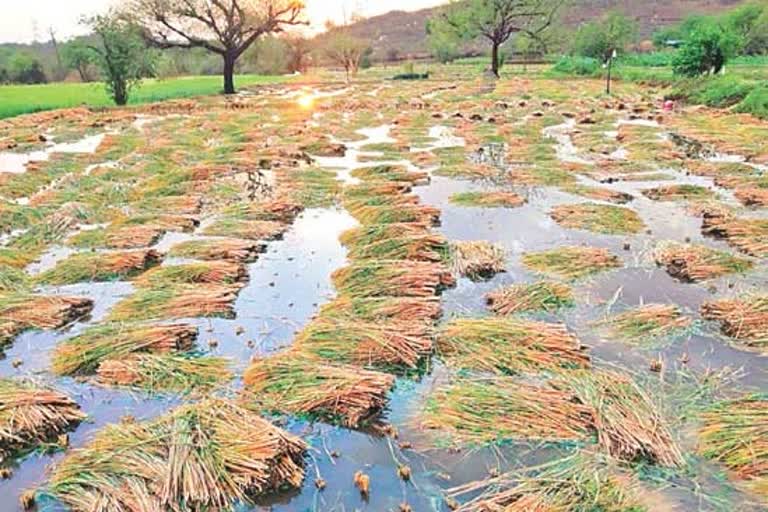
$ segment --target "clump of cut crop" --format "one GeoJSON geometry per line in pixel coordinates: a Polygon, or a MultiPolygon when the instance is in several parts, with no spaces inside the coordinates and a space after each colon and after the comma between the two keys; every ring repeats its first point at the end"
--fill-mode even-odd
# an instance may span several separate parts
{"type": "Polygon", "coordinates": [[[360,196],[344,196],[343,205],[352,216],[358,217],[369,209],[375,207],[412,207],[419,204],[419,198],[411,194],[378,194],[380,195],[360,196]]]}
{"type": "Polygon", "coordinates": [[[187,324],[130,324],[117,323],[97,325],[86,330],[77,336],[68,339],[58,344],[53,353],[52,360],[53,371],[59,375],[89,375],[94,374],[102,362],[108,359],[120,359],[131,354],[142,352],[155,353],[173,353],[191,350],[198,334],[197,328],[187,324]]]}
{"type": "Polygon", "coordinates": [[[631,377],[611,371],[585,370],[564,373],[558,378],[563,389],[572,392],[579,402],[594,409],[594,427],[597,432],[598,443],[605,452],[615,458],[626,461],[648,461],[667,467],[677,467],[683,464],[682,454],[658,408],[648,394],[631,377]]]}
{"type": "Polygon", "coordinates": [[[30,295],[22,293],[0,296],[0,347],[5,344],[11,342],[15,336],[29,329],[59,329],[88,315],[93,310],[93,301],[87,298],[77,297],[30,295]]]}
{"type": "Polygon", "coordinates": [[[512,472],[480,482],[474,482],[449,490],[449,497],[456,498],[471,493],[480,494],[457,508],[457,512],[484,512],[493,511],[516,512],[597,512],[644,512],[648,509],[641,503],[639,485],[631,476],[623,474],[613,461],[602,459],[591,453],[579,452],[566,458],[557,460],[536,468],[512,472]]]}
{"type": "Polygon", "coordinates": [[[647,304],[610,317],[598,323],[598,325],[606,328],[609,334],[633,343],[644,343],[676,336],[688,329],[692,323],[692,318],[683,315],[677,306],[670,304],[647,304]]]}
{"type": "Polygon", "coordinates": [[[528,201],[524,197],[512,192],[465,192],[452,195],[449,200],[453,203],[462,206],[492,208],[516,208],[524,205],[528,201]]]}
{"type": "Polygon", "coordinates": [[[408,182],[416,185],[429,183],[429,173],[417,171],[412,172],[403,167],[384,165],[379,166],[365,167],[353,170],[351,174],[354,177],[364,181],[373,180],[400,182],[408,182]]]}
{"type": "Polygon", "coordinates": [[[438,294],[444,289],[455,285],[455,279],[448,268],[440,264],[424,262],[394,261],[368,261],[354,264],[336,271],[332,277],[334,285],[339,292],[353,297],[385,297],[389,296],[406,297],[428,297],[438,294]]]}
{"type": "Polygon", "coordinates": [[[105,384],[141,388],[156,392],[172,391],[177,392],[198,392],[207,391],[232,378],[227,359],[215,357],[202,357],[195,354],[181,354],[133,353],[117,359],[110,358],[102,361],[96,372],[99,381],[105,384]]]}
{"type": "Polygon", "coordinates": [[[82,231],[67,239],[67,245],[81,248],[136,249],[149,247],[155,244],[167,230],[154,225],[120,225],[97,229],[82,231]]]}
{"type": "Polygon", "coordinates": [[[437,351],[450,367],[485,371],[501,374],[512,374],[541,371],[557,371],[564,368],[585,368],[590,366],[590,359],[576,337],[562,325],[508,318],[484,318],[476,319],[469,318],[452,320],[443,326],[437,335],[437,351]]]}
{"type": "Polygon", "coordinates": [[[751,256],[762,257],[768,256],[768,220],[755,218],[745,218],[728,215],[724,216],[718,215],[709,215],[704,218],[702,231],[705,235],[723,239],[730,245],[740,251],[751,256]]]}
{"type": "Polygon", "coordinates": [[[24,381],[0,377],[0,463],[5,463],[7,459],[33,448],[37,445],[55,440],[57,436],[77,426],[86,416],[72,399],[62,393],[24,381]]]}
{"type": "Polygon", "coordinates": [[[291,353],[269,358],[261,358],[254,361],[245,373],[244,380],[248,399],[269,412],[308,415],[339,422],[348,427],[360,427],[385,407],[388,392],[394,385],[394,377],[389,374],[361,369],[356,366],[324,363],[320,361],[303,359],[291,353]]]}
{"type": "Polygon", "coordinates": [[[734,191],[734,195],[743,205],[753,207],[764,207],[768,206],[768,188],[750,187],[743,187],[734,191]]]}
{"type": "Polygon", "coordinates": [[[430,329],[422,322],[405,322],[397,324],[368,323],[353,319],[338,319],[318,318],[307,326],[294,340],[294,346],[300,351],[332,362],[383,367],[401,367],[416,368],[423,358],[432,352],[433,344],[430,329]]]}
{"type": "Polygon", "coordinates": [[[476,445],[517,440],[542,440],[551,442],[585,440],[591,436],[591,409],[575,402],[571,394],[543,385],[530,384],[508,376],[493,377],[457,377],[451,382],[435,389],[428,400],[420,419],[422,428],[439,430],[449,435],[454,443],[476,445]]]}
{"type": "Polygon", "coordinates": [[[215,317],[234,318],[233,306],[240,289],[240,285],[208,285],[204,288],[193,284],[183,284],[156,288],[139,289],[133,294],[119,302],[111,312],[109,319],[116,322],[207,317],[215,317]]]}
{"type": "Polygon", "coordinates": [[[720,322],[722,333],[733,339],[740,345],[757,350],[765,354],[768,349],[768,295],[756,295],[737,299],[725,299],[707,302],[701,306],[701,314],[705,319],[720,322]]]}
{"type": "Polygon", "coordinates": [[[367,206],[358,208],[353,215],[361,224],[404,223],[424,223],[430,225],[437,225],[439,222],[441,211],[437,208],[430,206],[418,204],[407,204],[403,205],[367,206]]]}
{"type": "Polygon", "coordinates": [[[566,284],[549,281],[540,281],[529,284],[521,284],[504,287],[486,295],[486,300],[489,307],[495,314],[505,316],[518,313],[540,311],[555,312],[562,308],[574,306],[574,299],[571,287],[566,284]]]}
{"type": "Polygon", "coordinates": [[[236,261],[245,263],[255,261],[259,254],[263,253],[266,247],[264,244],[253,241],[234,238],[215,238],[217,239],[196,240],[188,241],[177,244],[170,248],[168,255],[172,257],[186,258],[209,261],[216,260],[225,260],[236,261]]]}
{"type": "Polygon", "coordinates": [[[238,503],[251,503],[254,498],[286,487],[295,488],[301,485],[304,475],[302,456],[308,447],[302,440],[279,429],[249,410],[224,399],[209,399],[198,403],[181,407],[154,420],[140,423],[125,421],[105,427],[84,447],[72,451],[57,464],[51,474],[45,491],[76,512],[92,511],[94,504],[101,504],[104,510],[226,510],[238,503]]]}
{"type": "Polygon", "coordinates": [[[57,264],[54,268],[47,271],[37,278],[40,283],[52,285],[63,285],[84,282],[94,282],[120,280],[133,277],[160,263],[161,259],[160,254],[153,250],[132,250],[134,251],[98,253],[79,253],[71,256],[57,264]]]}
{"type": "Polygon", "coordinates": [[[577,279],[589,276],[603,271],[620,267],[622,264],[621,260],[606,249],[589,247],[563,247],[543,252],[523,254],[522,263],[531,269],[545,274],[549,274],[566,279],[577,279]]]}
{"type": "Polygon", "coordinates": [[[720,462],[726,466],[738,480],[744,481],[757,493],[764,497],[768,496],[768,399],[763,395],[749,395],[741,398],[723,401],[712,406],[702,413],[699,450],[703,456],[720,462]]]}
{"type": "Polygon", "coordinates": [[[608,188],[596,187],[592,187],[584,185],[570,185],[562,188],[563,190],[569,193],[594,200],[609,202],[619,204],[625,204],[631,202],[634,198],[632,195],[627,193],[613,190],[608,188]]]}
{"type": "Polygon", "coordinates": [[[426,233],[421,235],[397,238],[392,238],[365,245],[354,245],[349,248],[348,257],[354,260],[370,259],[377,260],[403,260],[437,262],[444,261],[448,252],[448,242],[442,235],[426,233]]]}
{"type": "Polygon", "coordinates": [[[666,267],[667,274],[684,282],[697,282],[712,279],[729,274],[746,272],[752,267],[752,263],[748,260],[736,257],[730,254],[700,245],[680,244],[670,242],[661,244],[655,251],[655,260],[658,265],[666,267]]]}
{"type": "Polygon", "coordinates": [[[247,220],[235,218],[222,218],[205,227],[201,233],[207,236],[223,236],[253,240],[273,240],[281,237],[288,228],[287,224],[275,221],[251,220],[247,220]]]}
{"type": "Polygon", "coordinates": [[[564,227],[576,229],[582,229],[598,233],[614,235],[638,233],[645,229],[645,225],[637,214],[633,210],[616,206],[591,203],[564,205],[555,207],[551,213],[552,218],[559,224],[564,227]]]}
{"type": "Polygon", "coordinates": [[[166,285],[183,284],[231,284],[240,283],[246,280],[248,276],[246,268],[242,263],[227,261],[208,261],[210,262],[191,263],[159,267],[143,274],[134,281],[137,286],[144,287],[161,287],[166,285]]]}
{"type": "Polygon", "coordinates": [[[442,313],[439,297],[392,297],[356,298],[345,296],[341,296],[322,306],[319,316],[329,318],[357,318],[361,320],[375,322],[384,322],[388,321],[399,322],[421,321],[426,322],[438,319],[442,313]]]}
{"type": "Polygon", "coordinates": [[[272,221],[290,224],[301,212],[304,208],[301,204],[287,197],[281,195],[272,199],[265,201],[258,201],[240,202],[229,206],[223,210],[224,214],[231,217],[251,220],[272,221]]]}
{"type": "Polygon", "coordinates": [[[680,201],[697,200],[699,201],[712,199],[714,195],[713,191],[706,187],[696,185],[684,184],[675,184],[643,190],[643,195],[651,199],[659,201],[680,201]]]}
{"type": "Polygon", "coordinates": [[[486,241],[457,241],[450,244],[450,262],[452,270],[455,274],[467,277],[473,280],[483,280],[491,278],[497,273],[505,271],[506,253],[503,247],[486,241]]]}
{"type": "Polygon", "coordinates": [[[0,293],[5,293],[16,294],[29,291],[31,283],[29,277],[24,270],[6,265],[0,264],[0,293]]]}
{"type": "Polygon", "coordinates": [[[373,224],[361,226],[344,232],[339,238],[342,244],[350,248],[361,246],[366,246],[388,241],[392,239],[417,237],[426,234],[429,230],[431,226],[427,223],[387,223],[383,224],[373,224]]]}

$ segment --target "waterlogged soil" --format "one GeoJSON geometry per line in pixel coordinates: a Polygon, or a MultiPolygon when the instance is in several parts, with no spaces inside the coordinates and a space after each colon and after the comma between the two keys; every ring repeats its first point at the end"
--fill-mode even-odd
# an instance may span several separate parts
{"type": "MultiPolygon", "coordinates": [[[[352,170],[383,163],[430,172],[430,182],[413,188],[422,203],[441,210],[440,225],[433,229],[450,240],[487,240],[505,248],[507,270],[483,282],[460,278],[456,287],[442,293],[443,320],[459,316],[488,316],[484,295],[504,285],[535,281],[540,277],[521,264],[522,254],[568,246],[604,247],[622,258],[623,267],[572,283],[577,304],[556,314],[533,315],[538,319],[563,322],[589,349],[597,367],[617,367],[648,381],[684,379],[687,375],[725,374],[723,387],[735,392],[768,391],[768,366],[764,357],[735,347],[699,315],[700,304],[710,299],[765,291],[767,274],[764,262],[754,258],[754,271],[695,284],[676,281],[654,263],[652,253],[659,241],[691,242],[734,253],[727,243],[701,235],[701,218],[694,216],[685,201],[656,201],[643,196],[642,190],[675,184],[699,185],[710,189],[721,203],[751,217],[765,214],[758,208],[746,209],[735,200],[731,190],[716,186],[713,177],[693,176],[686,170],[687,160],[666,163],[660,148],[650,155],[632,149],[633,131],[620,142],[615,135],[628,123],[654,141],[666,141],[669,132],[684,131],[700,112],[689,109],[663,115],[652,108],[662,101],[658,92],[621,84],[617,98],[600,97],[600,85],[590,81],[563,83],[547,80],[512,79],[489,84],[440,82],[353,85],[343,88],[260,91],[239,97],[240,111],[219,99],[204,100],[205,105],[160,105],[145,112],[133,112],[104,129],[114,136],[144,140],[121,155],[102,155],[89,146],[96,136],[83,124],[81,141],[94,159],[83,162],[82,170],[117,158],[127,187],[136,173],[152,172],[144,163],[154,150],[185,166],[173,153],[213,147],[261,122],[259,138],[276,147],[285,126],[303,127],[310,135],[347,146],[344,156],[310,156],[313,166],[335,172],[343,187],[357,183],[352,170]],[[646,228],[637,235],[605,235],[560,226],[549,214],[558,205],[596,201],[568,192],[566,182],[627,193],[634,199],[626,205],[640,216],[646,228]],[[648,348],[605,337],[593,324],[613,312],[648,303],[675,304],[694,319],[695,328],[681,338],[648,348]],[[639,156],[649,173],[664,173],[671,180],[599,182],[594,173],[609,160],[630,163],[639,156]],[[513,191],[528,199],[524,206],[509,209],[458,206],[449,199],[458,192],[513,191]],[[601,132],[609,148],[598,153],[578,143],[583,131],[601,132]],[[537,181],[515,179],[517,171],[536,165],[561,174],[537,181]],[[455,152],[450,162],[419,157],[455,152]],[[651,360],[663,362],[661,374],[649,370],[651,360]],[[460,169],[485,168],[485,179],[460,169]],[[520,149],[538,146],[521,164],[520,149]],[[632,113],[631,105],[648,107],[642,114],[632,113]],[[593,115],[598,126],[579,121],[593,115]],[[631,108],[604,108],[622,102],[631,108]],[[183,140],[174,137],[174,131],[185,132],[183,140]],[[460,172],[443,172],[450,165],[460,172]]],[[[242,506],[242,510],[307,511],[391,511],[406,503],[415,511],[446,511],[445,489],[559,456],[555,449],[533,445],[511,444],[460,450],[438,445],[419,427],[419,415],[431,391],[451,373],[434,357],[420,376],[399,377],[382,418],[397,429],[397,438],[374,431],[359,431],[288,416],[275,417],[275,422],[311,443],[303,487],[261,500],[256,507],[242,506]],[[371,479],[371,493],[363,498],[352,482],[356,471],[364,471],[371,479]],[[413,470],[410,481],[401,480],[396,469],[405,463],[413,470]],[[314,485],[317,477],[328,483],[322,491],[314,485]]],[[[230,358],[235,376],[225,394],[234,395],[241,387],[240,377],[253,356],[271,357],[291,347],[293,338],[336,293],[330,275],[348,262],[338,236],[358,222],[337,203],[304,209],[280,240],[270,241],[255,262],[248,264],[249,280],[234,303],[235,319],[182,319],[199,327],[198,345],[204,352],[230,358]]],[[[29,331],[18,336],[0,361],[0,377],[29,377],[68,393],[90,417],[70,435],[70,449],[84,445],[100,428],[125,416],[149,420],[194,397],[111,388],[51,374],[50,351],[59,343],[104,320],[116,303],[136,292],[129,281],[38,288],[40,292],[90,297],[96,306],[90,316],[59,331],[29,331]]],[[[701,460],[697,474],[673,479],[675,485],[645,483],[650,510],[764,510],[759,498],[742,491],[728,480],[722,466],[701,460]]],[[[0,512],[20,511],[18,499],[24,490],[45,484],[47,467],[59,461],[65,452],[29,455],[17,463],[10,478],[0,482],[0,512]]],[[[73,150],[71,146],[49,144],[31,154],[0,153],[0,171],[21,176],[30,160],[46,160],[50,152],[73,150]]],[[[61,240],[48,245],[25,271],[32,277],[77,251],[61,240]]],[[[699,128],[697,135],[738,160],[758,161],[767,154],[738,154],[753,147],[699,128]]],[[[162,253],[180,241],[205,239],[200,230],[214,220],[201,214],[201,226],[189,233],[168,233],[153,246],[162,253]]],[[[216,162],[237,165],[238,156],[224,149],[216,162]]],[[[74,129],[53,118],[45,133],[74,129]]],[[[768,134],[767,125],[751,118],[752,133],[768,134]]],[[[691,434],[679,432],[683,447],[696,446],[691,434]]],[[[16,128],[26,137],[28,127],[21,118],[16,128]]],[[[729,122],[729,114],[717,113],[720,124],[729,122]]],[[[59,503],[48,502],[49,510],[63,509],[59,503]]],[[[735,128],[744,117],[730,116],[735,128]]],[[[163,265],[184,262],[168,258],[163,265]]]]}

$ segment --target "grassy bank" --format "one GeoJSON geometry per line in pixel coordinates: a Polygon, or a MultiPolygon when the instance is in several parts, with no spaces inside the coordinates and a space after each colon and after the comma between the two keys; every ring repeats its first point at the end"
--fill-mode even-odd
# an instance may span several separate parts
{"type": "MultiPolygon", "coordinates": [[[[100,83],[52,83],[39,85],[12,85],[0,86],[0,119],[33,112],[85,105],[95,107],[114,105],[105,90],[104,85],[100,83]]],[[[184,98],[219,93],[222,88],[222,78],[218,76],[196,76],[157,80],[147,80],[131,95],[130,104],[139,104],[177,98],[184,98]]],[[[236,83],[238,87],[253,85],[277,83],[286,80],[286,77],[276,76],[242,75],[236,77],[236,83]]]]}

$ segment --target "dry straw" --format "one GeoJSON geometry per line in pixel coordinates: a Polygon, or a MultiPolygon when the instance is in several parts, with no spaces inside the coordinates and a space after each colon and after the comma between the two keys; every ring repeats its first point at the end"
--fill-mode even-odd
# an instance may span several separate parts
{"type": "Polygon", "coordinates": [[[703,281],[734,273],[743,273],[750,269],[752,265],[750,261],[733,256],[727,253],[699,245],[686,245],[669,242],[661,244],[655,251],[655,260],[658,265],[666,267],[668,274],[684,282],[696,282],[703,281]]]}
{"type": "Polygon", "coordinates": [[[567,279],[577,279],[589,276],[605,270],[617,268],[622,265],[621,260],[606,249],[589,247],[563,247],[543,252],[523,254],[522,261],[524,265],[535,271],[567,279]]]}
{"type": "Polygon", "coordinates": [[[513,285],[499,289],[486,295],[486,300],[489,307],[495,314],[504,316],[527,312],[543,311],[552,313],[562,308],[575,305],[572,290],[567,284],[548,281],[541,281],[537,283],[513,285]]]}
{"type": "Polygon", "coordinates": [[[450,259],[453,272],[474,280],[487,279],[498,273],[505,270],[506,255],[505,250],[499,246],[486,241],[459,241],[450,243],[450,259]]]}
{"type": "Polygon", "coordinates": [[[768,350],[768,296],[762,295],[757,295],[738,299],[725,299],[707,302],[702,305],[701,310],[702,316],[706,319],[720,322],[723,334],[734,339],[740,344],[749,348],[753,348],[764,353],[768,350]]]}

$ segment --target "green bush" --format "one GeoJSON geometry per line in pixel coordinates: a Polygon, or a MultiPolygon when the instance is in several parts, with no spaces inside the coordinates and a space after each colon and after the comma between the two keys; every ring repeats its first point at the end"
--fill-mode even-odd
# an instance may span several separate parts
{"type": "Polygon", "coordinates": [[[752,90],[736,108],[736,111],[743,113],[748,113],[764,119],[768,119],[768,85],[762,85],[753,88],[752,90]]]}
{"type": "Polygon", "coordinates": [[[737,36],[715,23],[704,24],[693,30],[679,50],[673,62],[675,74],[692,77],[707,74],[716,74],[720,72],[729,58],[734,56],[739,44],[737,36]]]}
{"type": "Polygon", "coordinates": [[[597,59],[589,57],[569,56],[562,56],[552,69],[556,72],[570,75],[589,76],[599,75],[601,70],[601,64],[597,59]]]}

